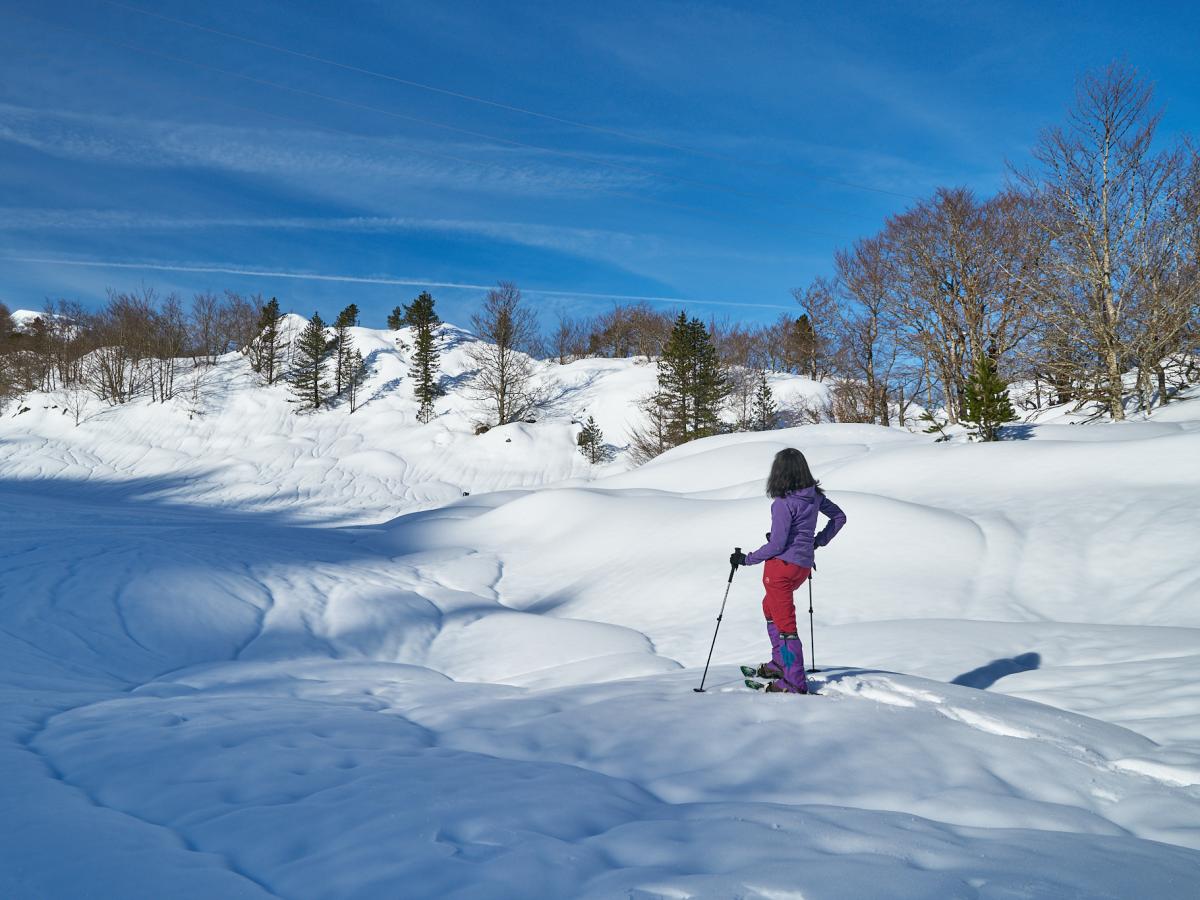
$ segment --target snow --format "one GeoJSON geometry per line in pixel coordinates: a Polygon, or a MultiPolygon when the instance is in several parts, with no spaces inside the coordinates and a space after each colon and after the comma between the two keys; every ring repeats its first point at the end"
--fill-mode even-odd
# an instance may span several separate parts
{"type": "MultiPolygon", "coordinates": [[[[943,444],[897,429],[831,424],[695,441],[635,470],[623,458],[591,468],[573,446],[579,418],[594,415],[612,444],[624,445],[636,401],[653,383],[653,367],[625,359],[539,365],[539,377],[558,384],[559,404],[547,415],[475,436],[465,333],[447,325],[449,392],[432,424],[418,425],[408,390],[405,333],[354,331],[372,370],[362,407],[295,416],[281,387],[261,388],[236,354],[219,361],[203,400],[92,409],[77,428],[52,394],[26,397],[29,412],[0,419],[0,693],[0,895],[16,897],[879,897],[1194,897],[1200,873],[1200,517],[1200,398],[1184,399],[1137,423],[1031,424],[1019,440],[995,445],[943,444]],[[769,522],[762,485],[771,457],[783,446],[800,446],[850,522],[819,558],[814,593],[818,697],[766,696],[742,688],[736,665],[765,659],[756,568],[735,575],[704,694],[696,694],[735,544],[753,550],[769,522]]],[[[814,397],[820,386],[794,378],[787,389],[814,397]]]]}
{"type": "Polygon", "coordinates": [[[45,318],[46,314],[30,310],[20,309],[10,311],[10,317],[14,328],[22,331],[28,329],[37,318],[45,318]]]}

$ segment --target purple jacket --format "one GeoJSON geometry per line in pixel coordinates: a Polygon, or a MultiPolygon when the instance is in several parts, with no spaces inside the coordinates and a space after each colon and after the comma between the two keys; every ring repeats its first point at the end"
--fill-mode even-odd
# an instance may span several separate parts
{"type": "Polygon", "coordinates": [[[754,565],[776,557],[801,567],[812,568],[814,560],[814,548],[824,546],[830,542],[847,521],[844,512],[824,494],[812,486],[773,500],[771,508],[771,528],[768,542],[757,550],[747,555],[745,565],[754,565]],[[823,513],[830,520],[819,534],[815,534],[818,512],[823,513]]]}

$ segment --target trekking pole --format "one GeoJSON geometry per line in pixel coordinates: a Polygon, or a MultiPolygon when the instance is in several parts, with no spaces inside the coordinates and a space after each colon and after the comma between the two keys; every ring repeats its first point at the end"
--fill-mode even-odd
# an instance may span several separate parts
{"type": "MultiPolygon", "coordinates": [[[[711,660],[712,655],[727,599],[734,575],[737,569],[737,565],[731,565],[731,569],[724,594],[713,637],[701,682],[699,687],[693,689],[694,692],[704,692],[704,685],[711,660]]],[[[741,553],[741,547],[735,547],[735,553],[741,553]]]]}
{"type": "Polygon", "coordinates": [[[810,616],[810,660],[813,666],[805,671],[809,673],[816,673],[821,671],[815,667],[815,639],[813,621],[813,585],[812,573],[811,571],[808,579],[809,589],[809,607],[808,611],[810,616]]]}

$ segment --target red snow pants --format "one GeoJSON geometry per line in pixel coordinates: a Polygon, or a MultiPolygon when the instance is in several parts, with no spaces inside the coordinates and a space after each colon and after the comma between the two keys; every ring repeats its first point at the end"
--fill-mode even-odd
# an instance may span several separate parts
{"type": "Polygon", "coordinates": [[[765,592],[763,607],[765,617],[774,623],[780,633],[797,634],[797,625],[793,594],[809,577],[812,569],[789,563],[777,558],[771,558],[764,563],[763,581],[765,592]]]}

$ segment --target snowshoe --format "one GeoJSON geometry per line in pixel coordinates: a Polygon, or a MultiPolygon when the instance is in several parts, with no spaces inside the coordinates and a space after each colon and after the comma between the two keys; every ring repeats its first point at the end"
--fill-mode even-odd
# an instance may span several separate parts
{"type": "Polygon", "coordinates": [[[783,673],[770,664],[764,663],[755,668],[743,665],[740,668],[743,675],[748,678],[773,680],[781,677],[783,673]]]}
{"type": "Polygon", "coordinates": [[[808,690],[792,691],[788,691],[785,687],[781,686],[778,681],[774,681],[765,686],[765,691],[770,692],[793,693],[802,695],[806,695],[810,692],[808,690]]]}
{"type": "Polygon", "coordinates": [[[746,686],[756,691],[761,691],[768,688],[767,686],[760,682],[747,678],[744,682],[746,686]]]}

